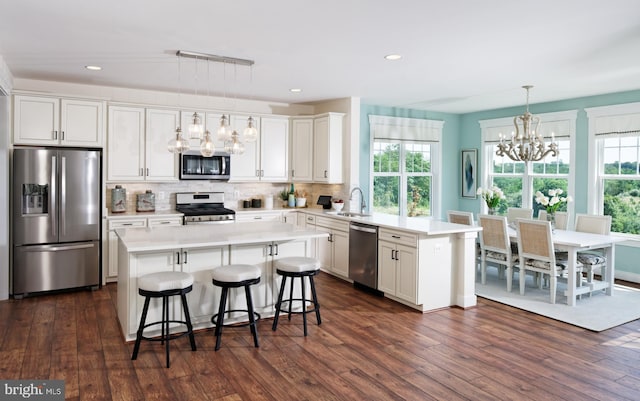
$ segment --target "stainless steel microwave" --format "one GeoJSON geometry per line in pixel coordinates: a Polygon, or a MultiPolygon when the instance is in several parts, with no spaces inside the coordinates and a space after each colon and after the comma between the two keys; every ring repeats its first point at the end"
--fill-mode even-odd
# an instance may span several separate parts
{"type": "Polygon", "coordinates": [[[230,157],[229,153],[221,152],[215,152],[213,156],[209,157],[202,156],[199,151],[193,150],[185,152],[180,155],[180,171],[179,176],[181,180],[229,180],[230,176],[230,157]]]}

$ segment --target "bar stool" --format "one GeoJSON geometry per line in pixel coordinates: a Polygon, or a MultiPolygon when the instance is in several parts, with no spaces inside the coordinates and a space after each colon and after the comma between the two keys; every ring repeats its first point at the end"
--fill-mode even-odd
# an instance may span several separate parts
{"type": "Polygon", "coordinates": [[[139,277],[137,281],[139,294],[145,297],[142,313],[131,360],[136,360],[142,339],[150,341],[159,341],[166,344],[166,367],[170,368],[169,347],[169,341],[179,338],[186,334],[189,336],[192,351],[196,351],[196,346],[186,296],[192,289],[193,283],[193,278],[191,274],[184,272],[169,271],[163,272],[152,273],[139,277]],[[162,298],[162,320],[150,323],[146,323],[147,315],[151,298],[162,298]],[[169,296],[180,296],[184,314],[184,320],[169,320],[169,296]],[[161,336],[157,339],[143,336],[144,329],[156,325],[161,325],[161,336]],[[171,323],[185,324],[187,328],[186,332],[170,334],[169,325],[171,323]]]}
{"type": "Polygon", "coordinates": [[[288,303],[288,319],[291,320],[291,314],[302,314],[303,318],[304,332],[304,336],[307,336],[307,313],[315,312],[318,326],[321,324],[320,307],[317,298],[314,281],[314,276],[319,273],[320,266],[320,262],[314,258],[304,257],[285,257],[275,261],[276,273],[282,275],[282,281],[277,302],[275,308],[275,315],[272,327],[273,332],[277,329],[279,315],[282,310],[282,302],[288,303]],[[297,276],[300,278],[302,298],[293,298],[294,280],[297,276]],[[306,291],[304,281],[304,277],[308,277],[312,294],[312,299],[306,299],[306,291]],[[283,299],[284,291],[287,277],[291,278],[289,298],[283,299]],[[293,301],[302,301],[302,311],[292,311],[292,305],[293,301]],[[313,303],[314,308],[307,310],[307,303],[313,303]]]}
{"type": "Polygon", "coordinates": [[[253,265],[241,264],[234,264],[218,267],[213,270],[212,280],[213,284],[222,288],[218,313],[212,316],[211,320],[215,327],[216,342],[215,351],[219,350],[221,343],[222,328],[225,326],[224,321],[224,317],[225,313],[238,312],[247,312],[248,316],[249,322],[245,324],[231,324],[235,327],[240,327],[249,326],[254,340],[255,347],[259,347],[256,324],[260,317],[258,313],[254,312],[250,286],[259,283],[261,278],[261,271],[259,267],[253,265]],[[244,286],[247,306],[247,309],[236,309],[226,310],[226,304],[230,288],[238,288],[244,286]]]}

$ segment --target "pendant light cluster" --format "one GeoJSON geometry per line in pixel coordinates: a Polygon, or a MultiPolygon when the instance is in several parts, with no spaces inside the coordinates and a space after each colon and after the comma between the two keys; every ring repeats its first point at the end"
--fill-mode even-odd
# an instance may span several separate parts
{"type": "MultiPolygon", "coordinates": [[[[220,125],[216,132],[216,139],[220,142],[224,142],[224,151],[233,154],[242,154],[244,151],[244,146],[237,131],[230,126],[230,116],[222,114],[220,121],[220,125]]],[[[189,139],[200,140],[200,153],[205,157],[212,157],[216,150],[210,130],[205,130],[203,125],[201,116],[195,111],[189,125],[189,139]]],[[[196,61],[196,88],[198,79],[197,70],[197,65],[198,59],[203,59],[207,61],[219,62],[240,65],[252,66],[254,62],[249,60],[183,51],[177,51],[176,56],[180,59],[181,57],[194,58],[196,61]]],[[[182,137],[182,130],[178,127],[176,130],[176,136],[169,141],[168,148],[169,152],[176,153],[183,153],[190,150],[189,140],[182,137]]],[[[257,140],[257,130],[254,125],[254,119],[250,116],[247,121],[247,126],[243,132],[244,142],[252,142],[257,140]]],[[[180,60],[178,60],[178,73],[180,76],[180,60]]],[[[207,76],[209,76],[208,70],[210,65],[207,63],[207,76]]],[[[207,84],[207,96],[209,95],[207,84]]]]}

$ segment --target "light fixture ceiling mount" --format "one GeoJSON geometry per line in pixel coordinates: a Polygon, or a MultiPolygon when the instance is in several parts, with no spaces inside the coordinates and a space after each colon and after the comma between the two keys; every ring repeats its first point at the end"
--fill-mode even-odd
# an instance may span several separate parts
{"type": "Polygon", "coordinates": [[[505,141],[504,136],[500,132],[500,140],[496,154],[498,156],[506,156],[515,161],[521,161],[527,163],[530,161],[540,161],[548,155],[557,156],[559,152],[553,133],[551,133],[551,140],[548,146],[545,141],[538,128],[540,124],[540,118],[529,113],[529,90],[534,86],[530,85],[523,86],[527,93],[526,102],[526,110],[524,114],[519,116],[514,117],[515,132],[512,132],[510,140],[505,141]]]}

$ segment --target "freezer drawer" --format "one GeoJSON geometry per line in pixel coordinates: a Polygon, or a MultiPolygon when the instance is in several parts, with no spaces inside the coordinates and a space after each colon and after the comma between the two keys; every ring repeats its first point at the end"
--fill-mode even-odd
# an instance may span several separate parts
{"type": "Polygon", "coordinates": [[[72,288],[99,285],[100,269],[100,241],[91,241],[89,242],[43,245],[18,246],[14,247],[13,294],[19,297],[28,293],[72,288]]]}

